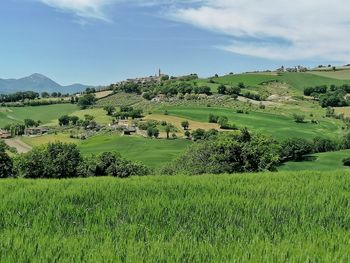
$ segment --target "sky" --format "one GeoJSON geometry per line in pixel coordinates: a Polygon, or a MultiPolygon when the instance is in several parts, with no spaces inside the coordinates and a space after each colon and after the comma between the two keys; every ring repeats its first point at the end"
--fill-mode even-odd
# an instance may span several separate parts
{"type": "Polygon", "coordinates": [[[22,0],[2,0],[0,4],[0,78],[19,78],[35,73],[41,73],[64,85],[75,83],[81,83],[91,85],[107,85],[127,78],[154,75],[160,67],[163,72],[173,76],[196,73],[203,77],[221,74],[270,69],[275,69],[281,66],[293,66],[302,65],[311,67],[321,64],[341,65],[350,63],[350,1],[342,0],[212,0],[22,0]]]}

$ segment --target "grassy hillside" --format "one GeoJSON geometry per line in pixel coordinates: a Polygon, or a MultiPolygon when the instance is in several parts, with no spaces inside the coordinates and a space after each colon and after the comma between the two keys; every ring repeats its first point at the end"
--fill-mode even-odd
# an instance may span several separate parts
{"type": "Polygon", "coordinates": [[[346,70],[328,71],[314,71],[311,73],[319,76],[322,76],[330,78],[338,79],[343,80],[350,80],[350,69],[344,69],[346,70]]]}
{"type": "Polygon", "coordinates": [[[20,122],[27,118],[42,121],[43,124],[53,123],[58,124],[57,120],[60,116],[71,113],[79,109],[76,105],[68,104],[57,104],[55,105],[42,106],[28,107],[0,107],[0,127],[4,127],[8,124],[20,122]]]}
{"type": "Polygon", "coordinates": [[[100,136],[93,137],[79,144],[79,147],[84,154],[96,153],[100,153],[108,151],[114,151],[118,152],[128,159],[136,161],[140,161],[149,166],[155,168],[161,167],[175,158],[189,146],[190,141],[183,139],[172,140],[158,139],[149,139],[135,136],[131,137],[111,135],[98,135],[100,136]]]}
{"type": "Polygon", "coordinates": [[[218,78],[214,80],[219,83],[228,85],[237,86],[239,82],[243,82],[246,86],[250,86],[255,87],[260,85],[261,83],[276,80],[280,82],[287,83],[291,87],[294,92],[301,94],[305,87],[320,85],[327,85],[336,84],[334,85],[350,84],[350,80],[345,80],[338,78],[335,74],[331,73],[323,72],[319,74],[313,72],[311,73],[284,73],[280,75],[258,74],[247,74],[229,75],[218,78]]]}
{"type": "Polygon", "coordinates": [[[309,157],[308,160],[300,162],[289,162],[279,168],[280,171],[297,171],[308,170],[329,171],[333,171],[338,169],[342,169],[349,170],[349,167],[343,166],[342,159],[350,157],[350,150],[343,150],[345,151],[331,152],[315,154],[309,157]]]}
{"type": "Polygon", "coordinates": [[[313,171],[300,173],[250,174],[230,176],[164,177],[138,177],[122,180],[110,178],[99,178],[67,180],[0,180],[0,262],[26,262],[30,261],[45,262],[226,262],[349,262],[350,217],[348,205],[350,186],[349,172],[318,173],[313,171]]]}
{"type": "MultiPolygon", "coordinates": [[[[310,122],[301,124],[295,123],[292,117],[270,113],[258,112],[249,112],[249,114],[238,114],[234,109],[206,107],[168,107],[166,108],[171,116],[176,116],[190,120],[205,122],[208,122],[208,118],[211,113],[220,116],[227,116],[230,122],[237,125],[239,127],[246,127],[254,131],[259,131],[270,134],[277,138],[282,139],[288,137],[301,137],[309,139],[312,139],[317,136],[334,137],[340,134],[340,128],[336,123],[336,122],[330,119],[320,119],[320,124],[313,124],[310,122]]],[[[164,109],[159,109],[158,113],[164,112],[164,109]]]]}

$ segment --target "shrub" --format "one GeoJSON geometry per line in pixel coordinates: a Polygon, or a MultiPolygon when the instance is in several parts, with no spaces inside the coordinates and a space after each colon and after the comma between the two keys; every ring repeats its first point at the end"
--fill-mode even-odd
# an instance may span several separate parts
{"type": "Polygon", "coordinates": [[[312,144],[306,140],[302,138],[291,138],[286,140],[281,143],[281,149],[280,154],[282,162],[283,161],[299,161],[303,160],[305,155],[312,153],[313,149],[312,144]]]}
{"type": "Polygon", "coordinates": [[[293,114],[294,121],[297,123],[304,123],[305,121],[305,116],[303,115],[297,114],[293,114]]]}
{"type": "Polygon", "coordinates": [[[344,166],[350,166],[350,157],[346,158],[342,160],[344,166]]]}
{"type": "Polygon", "coordinates": [[[198,142],[192,145],[189,149],[167,168],[166,172],[170,174],[182,173],[189,174],[197,174],[212,173],[216,174],[223,173],[246,172],[255,172],[269,170],[275,170],[279,160],[278,149],[278,144],[271,139],[262,135],[253,135],[250,140],[245,142],[239,141],[237,136],[224,134],[217,137],[213,140],[207,140],[198,142]]]}
{"type": "Polygon", "coordinates": [[[2,143],[0,143],[0,178],[5,178],[12,177],[13,175],[13,163],[11,159],[4,149],[7,148],[2,146],[1,147],[2,143]]]}

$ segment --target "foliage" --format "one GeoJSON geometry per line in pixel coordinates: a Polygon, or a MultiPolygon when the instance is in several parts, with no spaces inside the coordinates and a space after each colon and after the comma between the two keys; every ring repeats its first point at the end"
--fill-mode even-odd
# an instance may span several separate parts
{"type": "Polygon", "coordinates": [[[283,161],[292,161],[290,160],[296,161],[300,161],[304,159],[304,156],[313,152],[313,148],[311,143],[305,139],[301,138],[291,138],[284,140],[281,144],[281,149],[280,154],[282,162],[283,161]]]}
{"type": "Polygon", "coordinates": [[[13,163],[11,159],[5,150],[7,148],[3,141],[0,141],[0,178],[5,178],[12,177],[13,175],[13,163]]]}
{"type": "Polygon", "coordinates": [[[223,173],[248,172],[255,172],[269,170],[275,170],[279,161],[278,149],[278,144],[269,138],[259,134],[252,135],[247,141],[236,135],[227,134],[214,137],[215,139],[204,140],[194,144],[169,167],[166,169],[169,174],[178,173],[195,174],[212,173],[216,174],[223,173]]]}
{"type": "Polygon", "coordinates": [[[346,166],[350,166],[350,157],[343,159],[342,161],[345,167],[346,166]]]}
{"type": "Polygon", "coordinates": [[[293,114],[294,121],[297,123],[304,123],[305,121],[305,115],[297,114],[293,114]]]}
{"type": "Polygon", "coordinates": [[[96,99],[95,95],[90,93],[91,94],[87,94],[80,97],[78,101],[78,105],[81,109],[85,109],[95,104],[96,103],[96,99]]]}

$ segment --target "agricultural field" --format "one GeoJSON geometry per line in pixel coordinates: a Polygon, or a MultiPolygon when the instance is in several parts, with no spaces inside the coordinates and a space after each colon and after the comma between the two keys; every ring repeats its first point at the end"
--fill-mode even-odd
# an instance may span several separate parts
{"type": "Polygon", "coordinates": [[[70,115],[79,117],[80,119],[84,119],[86,114],[94,117],[94,119],[97,123],[107,125],[111,123],[112,123],[113,117],[109,116],[107,116],[106,111],[101,108],[88,108],[90,109],[80,110],[78,108],[78,110],[71,113],[70,115]]]}
{"type": "Polygon", "coordinates": [[[325,77],[337,79],[342,80],[350,80],[350,69],[341,69],[343,70],[329,71],[312,71],[311,73],[316,75],[325,77]]]}
{"type": "Polygon", "coordinates": [[[78,110],[78,106],[71,104],[56,104],[54,105],[43,106],[23,107],[0,107],[0,127],[3,127],[9,124],[22,122],[26,119],[40,120],[44,125],[48,124],[53,125],[58,124],[57,119],[61,116],[66,114],[70,114],[78,110]]]}
{"type": "Polygon", "coordinates": [[[242,81],[246,86],[258,87],[262,87],[261,83],[272,81],[277,81],[281,83],[287,83],[291,88],[290,92],[296,95],[302,95],[304,88],[312,86],[323,85],[330,85],[334,84],[337,85],[350,84],[350,80],[345,80],[337,77],[337,75],[333,75],[333,73],[329,73],[328,75],[322,75],[323,74],[327,74],[327,72],[321,72],[321,75],[311,72],[313,73],[283,73],[279,75],[255,74],[249,74],[229,75],[221,77],[215,79],[216,82],[227,85],[236,86],[242,81]]]}
{"type": "Polygon", "coordinates": [[[35,180],[9,179],[0,181],[0,223],[0,262],[23,262],[32,260],[40,262],[56,261],[67,262],[250,262],[349,262],[350,219],[348,205],[350,186],[350,172],[342,171],[331,172],[288,172],[233,175],[207,175],[191,177],[175,176],[170,177],[162,176],[136,177],[127,179],[101,178],[58,180],[35,180]]]}
{"type": "Polygon", "coordinates": [[[106,134],[92,137],[85,141],[82,141],[78,146],[83,154],[96,154],[108,151],[114,151],[119,153],[124,157],[134,161],[139,161],[152,168],[159,168],[163,166],[174,159],[189,146],[191,142],[185,139],[168,140],[164,139],[152,139],[135,136],[127,137],[129,136],[117,136],[113,134],[106,134]]]}
{"type": "MultiPolygon", "coordinates": [[[[241,114],[232,109],[224,108],[202,107],[167,107],[166,109],[170,116],[174,116],[198,122],[208,123],[208,118],[210,114],[221,116],[228,116],[230,123],[237,125],[239,127],[246,127],[254,131],[257,131],[273,135],[274,138],[283,139],[290,137],[300,137],[308,139],[312,139],[318,136],[329,137],[333,138],[341,134],[341,129],[340,122],[331,119],[323,118],[319,120],[320,124],[312,124],[310,121],[306,123],[295,123],[292,117],[278,114],[259,112],[249,112],[249,114],[241,114]]],[[[165,108],[156,110],[156,113],[160,114],[164,112],[165,108]]]]}
{"type": "Polygon", "coordinates": [[[301,171],[305,170],[314,171],[331,171],[344,169],[350,171],[349,168],[343,165],[342,160],[350,157],[350,150],[345,150],[343,151],[331,152],[314,154],[307,157],[306,156],[306,160],[298,162],[289,162],[283,165],[278,169],[281,171],[301,171]]]}

